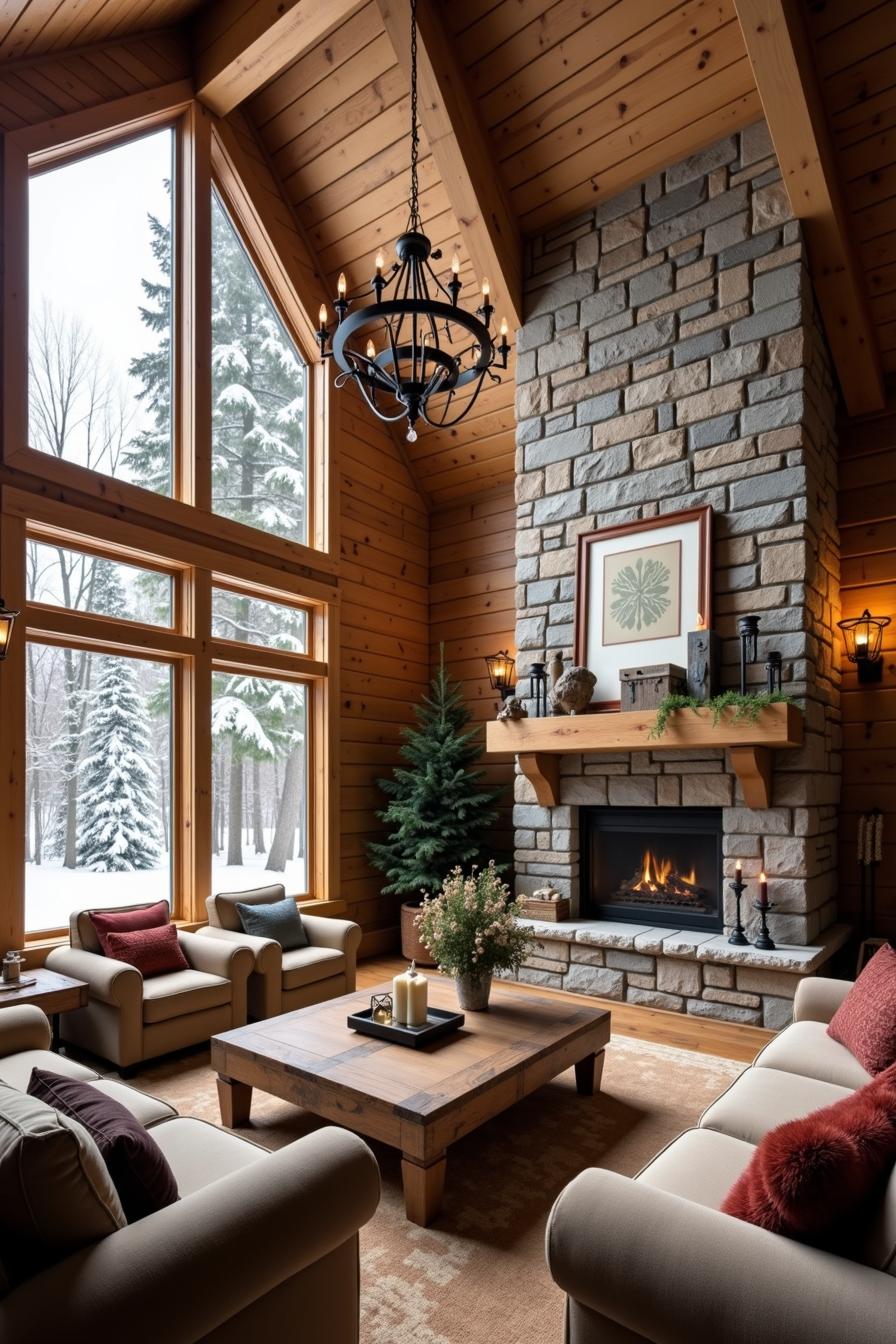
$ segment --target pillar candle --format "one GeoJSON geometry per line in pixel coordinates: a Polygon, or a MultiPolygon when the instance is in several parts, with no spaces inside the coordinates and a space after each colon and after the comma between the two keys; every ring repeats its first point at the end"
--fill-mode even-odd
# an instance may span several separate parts
{"type": "Polygon", "coordinates": [[[412,962],[409,970],[393,978],[393,1016],[397,1023],[410,1026],[422,1026],[426,1024],[427,1018],[428,983],[425,977],[417,972],[415,962],[412,962]]]}
{"type": "Polygon", "coordinates": [[[758,902],[761,907],[765,908],[769,905],[768,898],[768,891],[766,875],[763,871],[760,875],[759,886],[759,895],[758,902]]]}

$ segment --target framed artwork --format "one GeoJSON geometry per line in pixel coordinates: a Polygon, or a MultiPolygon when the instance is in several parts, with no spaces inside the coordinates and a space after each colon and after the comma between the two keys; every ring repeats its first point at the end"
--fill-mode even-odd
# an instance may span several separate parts
{"type": "Polygon", "coordinates": [[[583,534],[578,537],[575,621],[575,661],[591,670],[597,678],[591,708],[605,710],[619,709],[619,676],[621,668],[669,663],[687,668],[687,636],[690,631],[711,625],[712,510],[709,505],[631,522],[583,534]]]}

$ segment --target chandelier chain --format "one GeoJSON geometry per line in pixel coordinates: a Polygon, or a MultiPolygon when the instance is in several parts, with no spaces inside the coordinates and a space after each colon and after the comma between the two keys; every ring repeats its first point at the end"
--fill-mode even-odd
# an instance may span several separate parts
{"type": "Polygon", "coordinates": [[[410,112],[411,118],[410,192],[409,202],[411,229],[419,229],[421,223],[419,211],[418,168],[419,142],[417,88],[417,0],[411,0],[410,6],[411,26],[410,112]]]}

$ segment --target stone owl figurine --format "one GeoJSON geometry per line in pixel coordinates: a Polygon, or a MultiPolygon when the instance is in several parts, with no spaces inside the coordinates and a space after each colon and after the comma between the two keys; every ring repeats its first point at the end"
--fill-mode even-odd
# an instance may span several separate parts
{"type": "Polygon", "coordinates": [[[553,688],[553,699],[566,713],[573,714],[581,713],[590,703],[596,680],[595,675],[585,667],[572,667],[562,674],[553,688]]]}

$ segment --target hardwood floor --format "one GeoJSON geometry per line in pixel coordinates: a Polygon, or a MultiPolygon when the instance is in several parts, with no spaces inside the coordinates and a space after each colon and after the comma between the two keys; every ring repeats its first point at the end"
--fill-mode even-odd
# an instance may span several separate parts
{"type": "MultiPolygon", "coordinates": [[[[708,1020],[614,1001],[592,998],[590,1002],[604,1006],[612,1012],[612,1033],[749,1063],[758,1051],[773,1037],[774,1033],[761,1028],[708,1020]]],[[[405,962],[400,957],[380,957],[359,961],[356,987],[371,989],[387,981],[405,968],[405,962]]],[[[519,986],[520,992],[553,998],[559,997],[580,1003],[583,996],[527,985],[519,986]]],[[[436,971],[424,971],[428,975],[436,975],[436,971]]]]}

